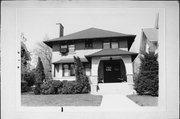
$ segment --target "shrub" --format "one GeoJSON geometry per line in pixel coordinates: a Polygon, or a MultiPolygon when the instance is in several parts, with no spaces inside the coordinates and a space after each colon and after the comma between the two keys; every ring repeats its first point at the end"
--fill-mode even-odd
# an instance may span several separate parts
{"type": "Polygon", "coordinates": [[[75,87],[75,81],[65,81],[67,82],[63,82],[62,93],[63,94],[75,94],[74,85],[75,87]]]}
{"type": "Polygon", "coordinates": [[[21,92],[27,92],[28,91],[27,88],[27,82],[25,81],[21,81],[21,92]]]}
{"type": "Polygon", "coordinates": [[[89,93],[90,91],[90,85],[86,85],[89,83],[87,83],[88,79],[84,80],[86,81],[80,83],[76,81],[69,81],[65,80],[61,82],[62,81],[56,80],[52,80],[45,82],[41,85],[41,93],[43,94],[47,94],[45,95],[50,94],[74,94],[89,93]]]}
{"type": "Polygon", "coordinates": [[[80,93],[89,93],[91,88],[90,89],[90,84],[89,79],[86,75],[81,81],[80,83],[82,84],[83,88],[82,87],[82,92],[80,93]]]}
{"type": "MultiPolygon", "coordinates": [[[[86,76],[84,68],[81,61],[79,57],[75,58],[77,57],[74,57],[75,70],[75,74],[77,83],[80,83],[78,85],[80,86],[81,84],[82,88],[81,93],[89,93],[90,91],[90,82],[87,76],[86,76]]],[[[80,88],[79,86],[78,88],[80,88]]]]}
{"type": "Polygon", "coordinates": [[[38,59],[38,60],[36,68],[35,79],[36,79],[35,82],[38,83],[42,83],[45,78],[44,68],[41,60],[39,56],[38,59]]]}
{"type": "Polygon", "coordinates": [[[41,83],[36,83],[34,91],[35,96],[36,95],[40,95],[41,93],[41,83]]]}
{"type": "Polygon", "coordinates": [[[29,71],[31,72],[26,72],[24,75],[24,79],[27,83],[27,86],[30,87],[34,85],[35,83],[35,75],[33,71],[29,71]]]}
{"type": "Polygon", "coordinates": [[[158,63],[157,58],[158,56],[153,52],[149,52],[151,53],[145,53],[140,57],[141,63],[140,67],[140,71],[135,78],[134,83],[135,83],[134,86],[135,91],[136,89],[137,94],[141,95],[145,95],[158,96],[159,79],[158,78],[158,63]]]}
{"type": "Polygon", "coordinates": [[[44,82],[41,86],[41,93],[44,94],[59,94],[59,92],[60,94],[59,89],[62,88],[62,82],[58,80],[51,80],[44,82]]]}

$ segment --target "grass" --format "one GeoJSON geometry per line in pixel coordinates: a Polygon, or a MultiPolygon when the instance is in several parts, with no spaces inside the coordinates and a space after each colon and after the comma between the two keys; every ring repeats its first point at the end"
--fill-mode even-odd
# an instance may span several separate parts
{"type": "Polygon", "coordinates": [[[102,96],[100,95],[83,94],[77,94],[59,95],[61,94],[57,95],[38,95],[28,94],[24,94],[22,95],[21,96],[21,105],[24,106],[100,106],[102,100],[102,96]]]}
{"type": "Polygon", "coordinates": [[[127,95],[127,97],[136,103],[141,106],[157,106],[158,104],[158,97],[148,96],[146,96],[142,95],[144,96],[136,95],[127,95]]]}

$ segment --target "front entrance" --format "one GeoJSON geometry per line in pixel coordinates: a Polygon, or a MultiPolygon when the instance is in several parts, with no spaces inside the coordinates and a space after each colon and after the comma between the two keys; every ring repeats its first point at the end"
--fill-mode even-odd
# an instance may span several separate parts
{"type": "Polygon", "coordinates": [[[118,61],[105,61],[104,64],[104,81],[105,83],[114,82],[120,82],[121,81],[120,78],[121,78],[120,75],[120,62],[118,61]]]}
{"type": "Polygon", "coordinates": [[[111,83],[122,82],[127,81],[126,75],[126,71],[124,63],[122,60],[122,59],[118,60],[108,60],[100,61],[98,72],[98,77],[99,83],[102,82],[107,83],[111,83]]]}

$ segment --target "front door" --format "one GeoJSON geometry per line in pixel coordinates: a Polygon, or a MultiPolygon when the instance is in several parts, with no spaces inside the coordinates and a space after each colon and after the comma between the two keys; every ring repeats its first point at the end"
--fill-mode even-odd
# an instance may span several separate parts
{"type": "Polygon", "coordinates": [[[120,73],[121,75],[120,68],[120,61],[116,60],[118,61],[114,60],[116,61],[111,60],[113,61],[104,61],[104,82],[106,83],[121,82],[121,76],[120,73]]]}

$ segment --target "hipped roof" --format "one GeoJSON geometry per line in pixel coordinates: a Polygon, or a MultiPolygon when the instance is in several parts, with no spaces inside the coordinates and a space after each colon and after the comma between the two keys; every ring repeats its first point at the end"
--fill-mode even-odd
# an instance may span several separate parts
{"type": "Polygon", "coordinates": [[[158,40],[158,29],[154,28],[143,28],[142,30],[146,36],[149,41],[153,42],[157,42],[158,40]]]}
{"type": "MultiPolygon", "coordinates": [[[[121,37],[130,37],[135,37],[135,35],[127,34],[120,33],[106,30],[104,30],[96,28],[91,28],[77,32],[67,35],[66,35],[62,37],[57,38],[45,41],[43,42],[45,43],[50,46],[51,46],[53,42],[63,41],[72,40],[87,39],[103,38],[121,37]]],[[[132,40],[133,43],[134,39],[134,38],[133,39],[129,39],[127,40],[132,40]]]]}
{"type": "Polygon", "coordinates": [[[86,55],[87,58],[91,57],[95,57],[110,56],[118,56],[127,55],[131,55],[132,56],[132,60],[134,60],[138,54],[138,53],[131,52],[119,49],[120,48],[115,48],[117,49],[103,49],[99,51],[89,55],[86,55]]]}

